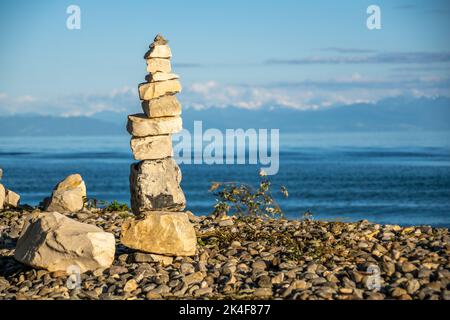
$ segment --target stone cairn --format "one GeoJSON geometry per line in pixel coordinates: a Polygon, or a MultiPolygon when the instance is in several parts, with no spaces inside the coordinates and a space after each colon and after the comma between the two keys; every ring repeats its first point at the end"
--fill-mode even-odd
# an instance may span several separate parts
{"type": "Polygon", "coordinates": [[[181,178],[181,172],[173,157],[172,134],[182,131],[181,106],[175,94],[181,91],[181,87],[178,75],[171,73],[171,51],[165,39],[161,35],[157,35],[145,56],[148,74],[145,82],[139,85],[139,96],[142,103],[143,113],[128,115],[127,131],[132,135],[130,145],[135,159],[141,161],[130,166],[130,178],[131,207],[137,219],[126,221],[122,227],[121,242],[128,247],[155,254],[188,256],[195,254],[196,236],[187,214],[182,212],[186,206],[186,199],[180,186],[181,178]]]}

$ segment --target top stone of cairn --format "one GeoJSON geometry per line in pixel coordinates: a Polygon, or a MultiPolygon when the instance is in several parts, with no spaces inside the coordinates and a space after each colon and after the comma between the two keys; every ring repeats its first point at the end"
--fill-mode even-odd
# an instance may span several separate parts
{"type": "Polygon", "coordinates": [[[168,41],[165,39],[159,33],[154,39],[153,43],[151,43],[149,47],[150,49],[144,56],[145,59],[157,58],[161,58],[168,59],[172,56],[171,51],[169,46],[167,45],[168,41]]]}

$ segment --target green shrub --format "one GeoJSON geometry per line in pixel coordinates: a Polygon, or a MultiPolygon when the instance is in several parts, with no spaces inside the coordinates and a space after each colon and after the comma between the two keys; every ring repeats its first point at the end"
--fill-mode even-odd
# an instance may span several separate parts
{"type": "Polygon", "coordinates": [[[105,212],[121,212],[130,211],[130,209],[126,204],[122,203],[120,203],[116,200],[115,200],[112,202],[102,210],[105,212]]]}
{"type": "MultiPolygon", "coordinates": [[[[257,189],[252,188],[250,185],[236,182],[213,182],[209,190],[210,192],[214,192],[217,197],[214,209],[213,214],[217,216],[226,215],[230,214],[240,216],[255,216],[267,218],[283,217],[283,213],[280,207],[277,203],[272,194],[271,187],[271,183],[262,169],[260,172],[260,183],[257,189]]],[[[280,191],[285,197],[289,196],[286,187],[282,186],[280,191]]]]}

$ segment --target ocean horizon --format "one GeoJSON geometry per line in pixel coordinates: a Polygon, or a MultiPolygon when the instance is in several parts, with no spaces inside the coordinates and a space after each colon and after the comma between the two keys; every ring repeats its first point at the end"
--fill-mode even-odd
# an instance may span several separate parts
{"type": "MultiPolygon", "coordinates": [[[[275,198],[287,217],[293,219],[302,218],[304,212],[311,211],[314,219],[333,221],[355,221],[364,219],[383,224],[450,226],[450,141],[448,132],[373,132],[357,133],[342,133],[280,134],[279,173],[270,177],[275,198]],[[285,199],[278,189],[283,185],[289,190],[289,197],[285,199]]],[[[54,185],[71,173],[80,173],[86,182],[88,198],[111,202],[115,200],[129,205],[129,185],[128,178],[130,165],[135,162],[129,148],[129,135],[76,137],[0,137],[0,166],[4,172],[2,182],[6,187],[20,194],[22,204],[36,205],[51,193],[54,185]]],[[[233,181],[257,186],[259,182],[258,173],[261,165],[232,165],[180,164],[183,176],[181,185],[187,197],[187,209],[198,215],[206,215],[212,212],[216,197],[208,191],[212,182],[233,181]]]]}

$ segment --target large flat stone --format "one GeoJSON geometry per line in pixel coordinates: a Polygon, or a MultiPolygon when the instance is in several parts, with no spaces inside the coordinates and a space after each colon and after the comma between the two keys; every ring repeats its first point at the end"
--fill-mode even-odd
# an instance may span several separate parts
{"type": "Polygon", "coordinates": [[[186,214],[182,212],[153,211],[145,213],[141,219],[128,219],[123,223],[121,233],[121,240],[122,244],[130,248],[139,250],[145,252],[173,256],[191,256],[195,254],[196,248],[196,236],[194,228],[186,214]]]}
{"type": "Polygon", "coordinates": [[[147,117],[151,118],[164,117],[170,117],[177,116],[181,115],[182,111],[181,105],[175,95],[167,95],[159,98],[146,101],[145,99],[142,103],[142,108],[147,117]]]}
{"type": "Polygon", "coordinates": [[[158,210],[173,211],[180,211],[184,210],[186,203],[185,196],[180,186],[180,183],[182,178],[181,171],[173,158],[167,158],[159,160],[146,160],[131,165],[130,170],[130,180],[131,206],[134,213],[139,214],[146,211],[158,210]]]}
{"type": "Polygon", "coordinates": [[[72,174],[67,177],[55,186],[51,196],[46,205],[46,211],[54,211],[63,213],[70,212],[74,212],[78,211],[82,209],[84,205],[84,199],[82,199],[86,197],[86,187],[84,182],[82,178],[79,174],[72,174]]]}
{"type": "Polygon", "coordinates": [[[154,82],[165,81],[179,78],[179,76],[173,73],[169,73],[157,72],[155,73],[151,73],[147,75],[145,79],[149,82],[154,82]]]}
{"type": "Polygon", "coordinates": [[[169,59],[156,58],[146,59],[147,67],[147,72],[152,73],[161,72],[166,73],[170,73],[172,69],[171,67],[171,63],[169,59]]]}
{"type": "Polygon", "coordinates": [[[152,160],[161,159],[173,156],[172,142],[171,135],[160,135],[156,136],[151,136],[139,138],[137,137],[132,137],[130,143],[131,148],[135,159],[138,160],[152,160]]]}
{"type": "Polygon", "coordinates": [[[14,258],[19,261],[30,266],[51,271],[66,271],[69,266],[78,266],[82,272],[110,267],[114,259],[115,247],[115,239],[113,234],[105,232],[96,226],[79,222],[69,218],[57,212],[43,212],[33,214],[30,219],[25,225],[16,247],[14,258]]]}
{"type": "Polygon", "coordinates": [[[176,79],[164,81],[155,82],[151,82],[141,83],[139,86],[139,96],[141,100],[149,100],[163,96],[169,94],[179,93],[182,89],[180,82],[176,79]]]}
{"type": "Polygon", "coordinates": [[[145,114],[142,113],[138,114],[129,115],[128,118],[127,129],[130,134],[135,137],[141,137],[159,135],[164,135],[176,133],[182,131],[182,119],[178,116],[174,117],[152,118],[148,118],[145,114]]]}

